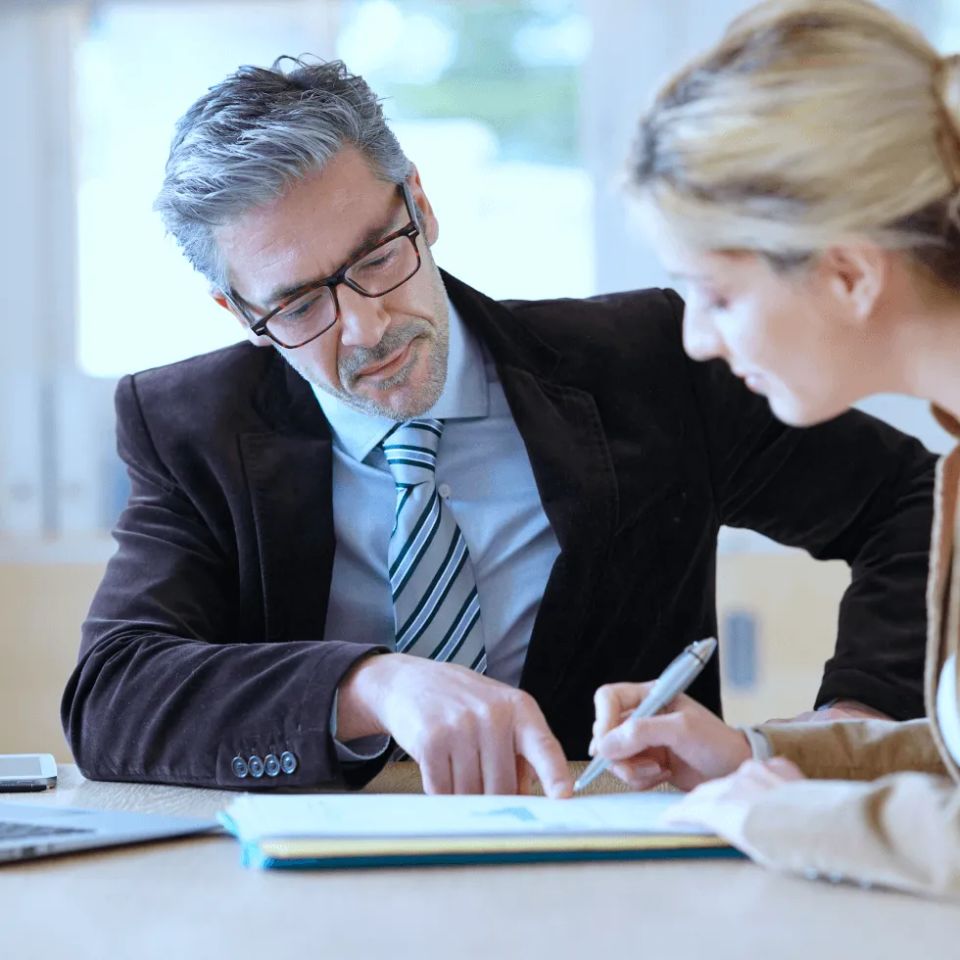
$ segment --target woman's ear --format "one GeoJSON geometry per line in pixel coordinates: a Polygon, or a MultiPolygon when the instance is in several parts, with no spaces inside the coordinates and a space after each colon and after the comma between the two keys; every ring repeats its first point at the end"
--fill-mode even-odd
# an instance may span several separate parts
{"type": "Polygon", "coordinates": [[[873,317],[888,278],[889,265],[888,252],[873,243],[864,242],[837,245],[827,250],[820,258],[819,269],[825,272],[830,291],[839,304],[843,307],[843,314],[857,325],[865,325],[873,317]]]}
{"type": "Polygon", "coordinates": [[[431,205],[423,189],[419,172],[416,166],[412,165],[407,181],[410,189],[410,193],[418,213],[419,226],[428,246],[432,246],[438,238],[439,232],[439,225],[431,205]]]}
{"type": "Polygon", "coordinates": [[[240,324],[248,340],[254,345],[258,347],[269,347],[273,346],[273,342],[269,337],[257,335],[253,333],[248,323],[233,307],[230,302],[222,292],[215,290],[211,290],[212,299],[220,306],[228,311],[240,324]]]}

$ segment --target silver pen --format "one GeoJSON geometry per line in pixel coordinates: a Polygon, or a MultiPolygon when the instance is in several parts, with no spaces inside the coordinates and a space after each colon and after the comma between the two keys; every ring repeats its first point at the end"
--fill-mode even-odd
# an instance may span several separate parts
{"type": "MultiPolygon", "coordinates": [[[[656,714],[686,689],[699,674],[707,663],[717,647],[717,640],[711,637],[691,643],[669,664],[654,684],[648,695],[631,713],[629,719],[637,719],[650,717],[656,714]]],[[[610,761],[605,758],[595,757],[574,784],[574,792],[584,788],[606,769],[610,761]]]]}

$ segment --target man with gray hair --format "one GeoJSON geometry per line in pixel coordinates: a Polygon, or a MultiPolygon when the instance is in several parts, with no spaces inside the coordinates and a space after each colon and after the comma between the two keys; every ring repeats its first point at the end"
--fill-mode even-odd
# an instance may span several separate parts
{"type": "MultiPolygon", "coordinates": [[[[403,154],[370,87],[340,64],[281,60],[270,69],[244,67],[197,100],[177,126],[157,207],[191,264],[209,279],[216,301],[235,315],[251,342],[123,379],[117,391],[119,449],[131,475],[132,494],[115,533],[118,545],[84,626],[80,658],[63,698],[63,722],[81,770],[89,777],[246,788],[366,783],[397,748],[419,762],[427,792],[517,792],[535,775],[553,797],[571,792],[565,759],[587,756],[596,687],[608,682],[651,679],[690,641],[715,632],[714,567],[719,525],[748,526],[824,558],[844,558],[854,571],[841,611],[837,655],[827,666],[818,701],[838,715],[920,716],[926,561],[933,459],[918,443],[857,412],[805,432],[787,428],[721,364],[690,364],[680,344],[681,300],[670,291],[650,290],[582,301],[495,302],[439,270],[431,254],[439,226],[416,169],[403,154]]],[[[719,713],[719,672],[713,661],[689,692],[719,713]]]]}

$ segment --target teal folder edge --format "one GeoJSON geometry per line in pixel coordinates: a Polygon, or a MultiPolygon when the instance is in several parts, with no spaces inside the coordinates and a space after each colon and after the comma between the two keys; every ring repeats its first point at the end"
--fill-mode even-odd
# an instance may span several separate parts
{"type": "Polygon", "coordinates": [[[703,847],[643,850],[577,851],[529,851],[497,852],[489,854],[444,853],[310,858],[277,858],[264,855],[255,841],[241,846],[241,864],[246,867],[264,869],[305,870],[326,870],[437,866],[476,866],[530,863],[686,859],[746,859],[744,854],[732,847],[703,847]]]}

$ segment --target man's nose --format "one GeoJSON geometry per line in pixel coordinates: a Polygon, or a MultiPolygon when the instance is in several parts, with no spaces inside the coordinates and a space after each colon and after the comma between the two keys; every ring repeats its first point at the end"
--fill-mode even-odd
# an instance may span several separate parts
{"type": "Polygon", "coordinates": [[[693,360],[706,360],[723,355],[723,343],[707,311],[688,304],[685,309],[683,320],[683,343],[685,351],[693,360]]]}
{"type": "Polygon", "coordinates": [[[390,316],[385,307],[383,297],[371,298],[362,296],[346,286],[340,286],[337,292],[340,310],[340,341],[345,346],[371,348],[380,343],[390,321],[390,316]]]}

